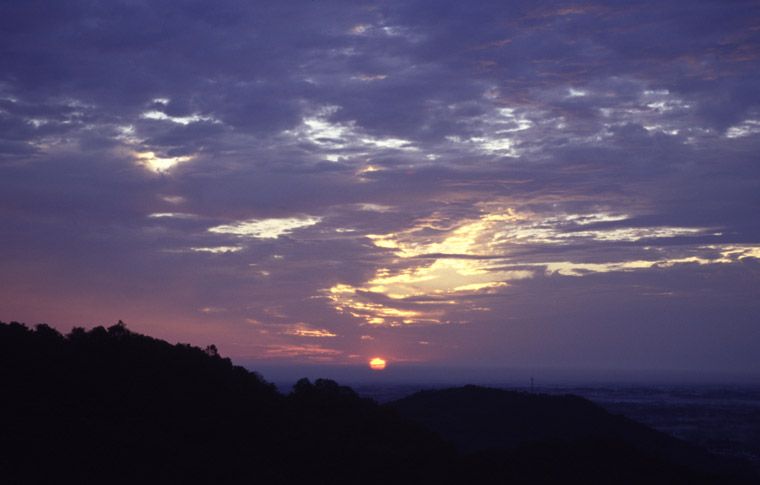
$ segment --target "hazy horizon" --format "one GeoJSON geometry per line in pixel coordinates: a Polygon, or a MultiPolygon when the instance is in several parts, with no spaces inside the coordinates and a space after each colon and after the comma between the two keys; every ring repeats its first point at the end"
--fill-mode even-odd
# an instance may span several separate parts
{"type": "Polygon", "coordinates": [[[358,365],[316,365],[312,364],[271,366],[251,364],[242,364],[247,370],[258,372],[265,379],[276,384],[285,391],[302,377],[313,381],[320,378],[330,379],[347,386],[400,385],[427,387],[450,387],[470,384],[531,390],[531,383],[536,390],[562,386],[667,385],[731,386],[760,385],[760,373],[749,371],[743,373],[721,372],[701,372],[692,370],[630,369],[597,369],[529,367],[519,368],[417,364],[401,364],[377,371],[358,365]]]}

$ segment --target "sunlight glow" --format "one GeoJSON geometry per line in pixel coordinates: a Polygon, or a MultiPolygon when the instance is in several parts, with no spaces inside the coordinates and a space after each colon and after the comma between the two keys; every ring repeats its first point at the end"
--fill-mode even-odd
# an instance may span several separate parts
{"type": "Polygon", "coordinates": [[[143,152],[136,155],[138,159],[137,163],[154,172],[159,174],[164,173],[178,164],[190,161],[193,157],[188,156],[162,158],[156,156],[154,152],[143,152]]]}
{"type": "Polygon", "coordinates": [[[280,345],[275,344],[267,346],[264,357],[275,357],[279,358],[286,357],[290,358],[295,357],[304,357],[310,360],[315,360],[330,361],[335,356],[342,354],[343,352],[338,350],[325,348],[318,345],[292,345],[284,344],[280,345]]]}
{"type": "Polygon", "coordinates": [[[349,32],[350,34],[357,35],[363,34],[365,32],[369,29],[369,26],[364,24],[359,24],[350,29],[349,32]]]}
{"type": "Polygon", "coordinates": [[[721,258],[717,261],[729,263],[746,258],[751,258],[760,259],[760,246],[749,245],[744,246],[725,245],[727,246],[707,246],[712,249],[719,249],[721,252],[721,258]]]}
{"type": "Polygon", "coordinates": [[[300,323],[289,326],[283,333],[287,335],[316,338],[325,338],[336,337],[337,335],[325,329],[316,329],[304,323],[300,323]]]}
{"type": "Polygon", "coordinates": [[[524,261],[516,266],[509,255],[522,247],[539,245],[570,245],[582,239],[610,243],[702,235],[707,234],[707,229],[682,227],[604,227],[603,223],[624,223],[630,216],[602,211],[548,216],[515,210],[496,201],[480,204],[481,216],[460,221],[444,213],[434,213],[418,220],[410,228],[394,233],[365,235],[376,247],[392,251],[395,257],[388,266],[381,267],[363,284],[357,286],[338,284],[329,289],[328,297],[336,311],[349,314],[364,321],[366,325],[381,326],[425,325],[446,323],[447,306],[452,302],[471,311],[488,310],[487,305],[466,303],[470,297],[497,294],[508,290],[510,282],[534,277],[539,274],[581,277],[588,274],[616,271],[624,272],[691,262],[700,264],[744,257],[757,254],[751,251],[735,249],[720,256],[672,256],[663,258],[663,254],[653,253],[651,259],[596,261],[572,261],[552,260],[524,261]]]}
{"type": "Polygon", "coordinates": [[[369,363],[371,369],[376,370],[381,370],[385,369],[386,365],[386,361],[384,359],[378,358],[373,358],[369,363]]]}

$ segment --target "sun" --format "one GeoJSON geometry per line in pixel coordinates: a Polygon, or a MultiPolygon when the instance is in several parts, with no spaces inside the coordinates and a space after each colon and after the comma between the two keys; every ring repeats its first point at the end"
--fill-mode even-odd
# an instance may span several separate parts
{"type": "Polygon", "coordinates": [[[386,361],[384,359],[378,358],[373,358],[369,363],[371,369],[376,370],[381,370],[385,369],[386,365],[386,361]]]}

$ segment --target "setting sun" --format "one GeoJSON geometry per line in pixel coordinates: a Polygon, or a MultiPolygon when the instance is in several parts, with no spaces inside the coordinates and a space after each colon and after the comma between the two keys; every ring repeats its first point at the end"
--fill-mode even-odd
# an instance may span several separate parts
{"type": "Polygon", "coordinates": [[[377,370],[381,370],[385,369],[386,365],[386,361],[380,358],[373,358],[370,362],[369,364],[372,369],[377,370]]]}

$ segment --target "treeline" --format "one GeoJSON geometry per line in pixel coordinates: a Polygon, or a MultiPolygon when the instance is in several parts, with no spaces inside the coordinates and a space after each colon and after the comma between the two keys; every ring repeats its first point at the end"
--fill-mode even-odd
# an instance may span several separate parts
{"type": "Polygon", "coordinates": [[[281,395],[257,373],[248,371],[219,356],[214,347],[203,349],[184,344],[175,345],[130,331],[121,322],[108,328],[74,329],[65,336],[43,323],[32,330],[19,323],[0,324],[0,364],[3,396],[0,402],[0,450],[0,482],[5,483],[358,483],[425,483],[444,476],[435,468],[454,456],[454,449],[423,428],[329,380],[300,381],[290,395],[281,395]]]}
{"type": "MultiPolygon", "coordinates": [[[[390,406],[380,406],[331,380],[299,381],[289,395],[282,395],[260,375],[235,365],[219,355],[214,345],[203,349],[185,344],[175,345],[129,331],[121,321],[112,327],[74,328],[67,336],[44,324],[31,329],[20,323],[0,324],[0,450],[0,482],[5,483],[108,483],[112,484],[193,483],[323,483],[327,484],[570,483],[726,483],[728,479],[670,463],[611,437],[533,442],[507,449],[497,447],[471,454],[456,450],[456,444],[445,440],[390,406]]],[[[562,402],[541,412],[562,415],[562,402]]],[[[468,413],[478,415],[478,405],[470,403],[468,413]]]]}

